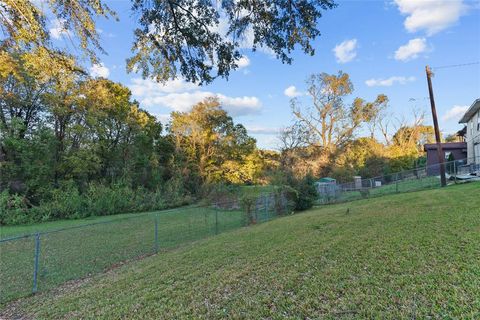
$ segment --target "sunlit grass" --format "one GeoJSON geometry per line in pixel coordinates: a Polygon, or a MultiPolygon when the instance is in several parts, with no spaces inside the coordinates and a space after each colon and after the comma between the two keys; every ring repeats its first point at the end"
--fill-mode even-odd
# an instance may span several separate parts
{"type": "Polygon", "coordinates": [[[427,318],[474,319],[480,317],[480,182],[450,187],[367,199],[324,207],[255,226],[228,232],[132,263],[106,274],[95,277],[76,288],[42,294],[22,300],[15,305],[15,313],[43,319],[56,318],[113,319],[231,318],[352,319],[423,319],[427,318]]]}

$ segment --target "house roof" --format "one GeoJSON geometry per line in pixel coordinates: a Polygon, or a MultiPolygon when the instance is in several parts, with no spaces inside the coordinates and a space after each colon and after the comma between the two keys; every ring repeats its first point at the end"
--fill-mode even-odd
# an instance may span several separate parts
{"type": "Polygon", "coordinates": [[[459,123],[466,123],[472,118],[474,114],[480,110],[480,98],[479,98],[475,100],[470,107],[466,112],[462,118],[460,119],[459,123]]]}
{"type": "Polygon", "coordinates": [[[460,137],[465,137],[467,132],[467,126],[465,126],[455,134],[460,137]]]}

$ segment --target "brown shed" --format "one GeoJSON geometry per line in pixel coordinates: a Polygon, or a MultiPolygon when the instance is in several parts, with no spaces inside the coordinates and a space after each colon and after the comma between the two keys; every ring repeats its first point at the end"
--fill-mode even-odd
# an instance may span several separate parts
{"type": "MultiPolygon", "coordinates": [[[[443,156],[446,162],[452,155],[454,161],[465,160],[467,157],[467,142],[453,142],[451,143],[442,143],[443,156]]],[[[428,175],[434,175],[439,174],[439,167],[434,166],[439,163],[438,158],[437,150],[437,146],[435,143],[433,143],[424,145],[424,150],[427,154],[427,166],[433,166],[427,169],[428,175]]]]}

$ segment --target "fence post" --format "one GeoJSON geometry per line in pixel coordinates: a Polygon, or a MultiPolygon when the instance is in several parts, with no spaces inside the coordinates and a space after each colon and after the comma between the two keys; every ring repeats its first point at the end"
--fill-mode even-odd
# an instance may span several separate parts
{"type": "Polygon", "coordinates": [[[268,221],[268,200],[267,195],[264,195],[264,202],[265,210],[264,208],[265,213],[265,217],[268,221]]]}
{"type": "Polygon", "coordinates": [[[398,194],[398,173],[396,173],[395,178],[396,191],[398,194]]]}
{"type": "Polygon", "coordinates": [[[155,249],[155,253],[158,253],[159,249],[158,229],[158,216],[156,213],[154,223],[154,231],[155,249]]]}
{"type": "Polygon", "coordinates": [[[40,247],[40,234],[36,232],[35,239],[35,244],[34,263],[33,283],[33,286],[32,293],[36,293],[38,288],[37,284],[38,278],[39,265],[40,247]]]}
{"type": "Polygon", "coordinates": [[[215,234],[218,234],[218,209],[216,206],[215,211],[215,234]]]}
{"type": "Polygon", "coordinates": [[[457,182],[457,171],[456,166],[456,162],[454,159],[453,163],[454,179],[455,185],[457,182]]]}

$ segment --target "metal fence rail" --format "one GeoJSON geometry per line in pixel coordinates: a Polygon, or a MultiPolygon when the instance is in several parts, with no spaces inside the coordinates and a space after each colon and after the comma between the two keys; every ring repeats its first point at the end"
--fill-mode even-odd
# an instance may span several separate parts
{"type": "Polygon", "coordinates": [[[36,292],[53,288],[67,281],[79,279],[107,270],[122,262],[174,248],[184,244],[254,223],[259,223],[270,220],[286,213],[289,208],[289,204],[283,193],[263,194],[256,199],[250,213],[254,219],[249,219],[244,210],[240,208],[238,201],[229,203],[218,203],[206,206],[194,206],[136,215],[136,216],[48,231],[0,239],[0,304],[36,292]]]}
{"type": "MultiPolygon", "coordinates": [[[[343,202],[385,195],[395,193],[406,192],[432,188],[440,187],[441,183],[439,173],[441,164],[436,164],[376,177],[365,179],[359,179],[356,181],[342,184],[330,183],[325,183],[317,187],[318,199],[317,204],[326,204],[343,202]]],[[[473,180],[480,179],[480,163],[474,161],[474,159],[466,159],[462,160],[457,160],[444,163],[447,179],[450,184],[473,180]]]]}

